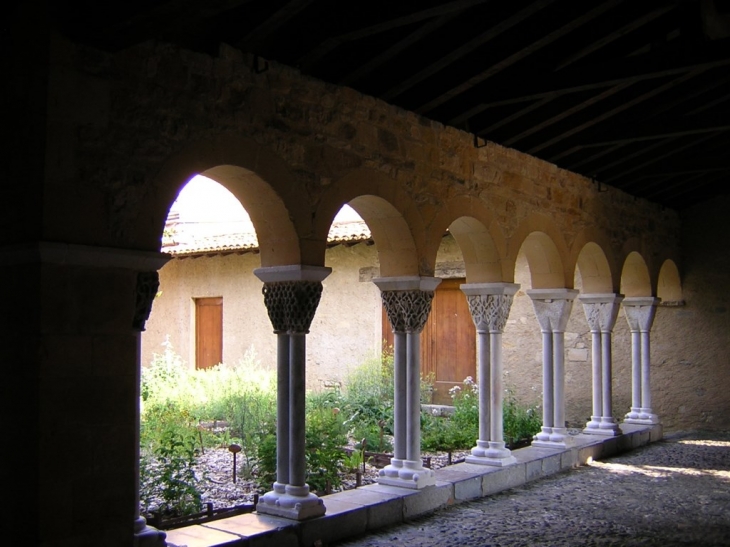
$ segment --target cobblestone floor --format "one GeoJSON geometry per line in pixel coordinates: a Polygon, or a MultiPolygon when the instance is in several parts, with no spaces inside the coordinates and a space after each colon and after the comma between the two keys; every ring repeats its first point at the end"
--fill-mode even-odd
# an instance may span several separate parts
{"type": "Polygon", "coordinates": [[[338,543],[337,547],[382,547],[395,545],[429,547],[638,546],[730,546],[730,432],[687,432],[668,435],[661,441],[608,460],[593,462],[586,466],[544,479],[489,497],[456,505],[421,518],[362,537],[338,543]]]}

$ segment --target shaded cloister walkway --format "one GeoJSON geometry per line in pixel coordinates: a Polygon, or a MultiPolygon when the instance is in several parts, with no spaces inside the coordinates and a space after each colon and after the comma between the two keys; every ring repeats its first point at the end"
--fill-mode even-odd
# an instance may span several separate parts
{"type": "Polygon", "coordinates": [[[512,547],[613,545],[628,546],[730,546],[730,432],[694,432],[668,434],[663,440],[605,460],[594,461],[570,471],[549,477],[484,498],[459,504],[387,529],[336,544],[340,547],[383,547],[392,545],[428,547],[482,547],[489,546],[512,547]]]}
{"type": "Polygon", "coordinates": [[[517,463],[500,468],[462,463],[435,471],[438,484],[418,491],[376,484],[327,496],[327,515],[298,522],[266,515],[249,514],[168,532],[167,544],[177,547],[239,547],[258,546],[383,547],[392,545],[428,547],[485,546],[574,546],[595,545],[730,546],[730,432],[679,432],[663,436],[660,425],[649,426],[622,424],[623,435],[605,438],[582,434],[575,435],[575,447],[563,450],[528,447],[514,451],[517,463]]]}

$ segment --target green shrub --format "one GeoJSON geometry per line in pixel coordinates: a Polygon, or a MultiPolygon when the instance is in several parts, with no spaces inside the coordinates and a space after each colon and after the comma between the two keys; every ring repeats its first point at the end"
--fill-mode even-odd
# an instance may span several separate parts
{"type": "Polygon", "coordinates": [[[155,508],[162,513],[175,516],[192,514],[200,511],[202,507],[199,487],[200,479],[195,472],[194,467],[198,451],[194,432],[177,429],[168,429],[162,433],[157,444],[147,451],[143,451],[140,465],[141,473],[140,497],[146,512],[155,508]]]}
{"type": "Polygon", "coordinates": [[[503,420],[504,436],[505,442],[509,445],[513,445],[524,442],[530,442],[533,436],[541,429],[542,421],[539,406],[527,406],[520,405],[515,396],[513,389],[508,388],[503,403],[503,420]]]}

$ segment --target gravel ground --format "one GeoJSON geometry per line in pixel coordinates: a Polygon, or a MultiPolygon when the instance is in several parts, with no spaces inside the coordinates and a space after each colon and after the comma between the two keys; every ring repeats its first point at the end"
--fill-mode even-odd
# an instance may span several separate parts
{"type": "MultiPolygon", "coordinates": [[[[212,449],[207,447],[204,452],[198,456],[195,467],[196,475],[200,480],[199,489],[202,494],[202,503],[212,503],[214,509],[228,508],[240,505],[253,503],[254,496],[257,492],[256,481],[251,477],[246,475],[244,471],[245,466],[241,454],[237,454],[236,481],[233,481],[233,454],[225,447],[212,449]]],[[[422,454],[426,457],[430,457],[430,468],[437,469],[448,465],[448,454],[444,452],[422,454]]],[[[366,464],[365,472],[361,479],[361,485],[371,484],[377,481],[379,469],[372,465],[366,464]]],[[[344,476],[342,486],[332,492],[356,488],[356,475],[352,473],[344,476]]],[[[452,462],[465,458],[467,451],[452,453],[452,462]]],[[[141,507],[142,514],[146,514],[146,507],[141,507]]],[[[151,507],[156,504],[152,500],[151,507]]]]}
{"type": "Polygon", "coordinates": [[[664,440],[608,460],[593,462],[588,465],[480,500],[463,503],[365,537],[338,543],[338,547],[382,547],[394,545],[428,547],[641,546],[730,546],[730,432],[687,432],[664,436],[664,440]]]}

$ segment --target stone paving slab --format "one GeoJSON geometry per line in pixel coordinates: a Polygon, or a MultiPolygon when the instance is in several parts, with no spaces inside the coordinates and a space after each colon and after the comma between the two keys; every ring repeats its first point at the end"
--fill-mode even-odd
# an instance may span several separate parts
{"type": "MultiPolygon", "coordinates": [[[[338,544],[356,547],[379,547],[395,543],[424,546],[501,545],[676,545],[671,543],[655,542],[656,530],[642,537],[644,528],[632,522],[640,511],[651,525],[654,513],[672,496],[667,496],[652,484],[642,484],[636,492],[634,487],[663,460],[668,446],[674,449],[670,471],[655,471],[669,475],[671,493],[676,494],[675,485],[693,500],[706,498],[693,494],[691,487],[674,479],[686,475],[705,480],[709,474],[722,488],[717,488],[719,520],[705,524],[709,535],[701,542],[675,543],[685,545],[729,545],[715,540],[717,525],[729,539],[728,519],[730,471],[730,433],[719,440],[662,440],[662,426],[628,426],[618,438],[578,434],[565,449],[528,447],[514,451],[516,462],[502,467],[462,463],[437,471],[437,485],[419,490],[376,484],[324,497],[327,514],[315,519],[297,522],[254,513],[167,532],[169,547],[324,547],[338,544]],[[617,458],[605,459],[630,450],[619,458],[639,458],[615,469],[610,467],[617,458]],[[716,455],[715,467],[706,467],[708,451],[716,455]],[[684,453],[693,447],[700,448],[689,456],[684,453]],[[525,497],[509,504],[512,495],[525,497]],[[635,507],[634,512],[621,513],[626,507],[635,507]],[[353,542],[348,538],[363,537],[353,542]],[[674,468],[693,471],[685,473],[674,468]]],[[[677,514],[664,520],[692,528],[695,521],[687,518],[686,508],[679,502],[677,514]]]]}
{"type": "MultiPolygon", "coordinates": [[[[359,538],[335,544],[339,547],[384,547],[393,545],[427,547],[520,547],[549,546],[554,547],[601,546],[730,547],[730,432],[689,432],[667,436],[662,440],[604,460],[593,460],[577,468],[527,483],[491,496],[461,503],[397,526],[386,528],[359,538]]],[[[640,441],[648,441],[643,434],[640,441]]]]}

